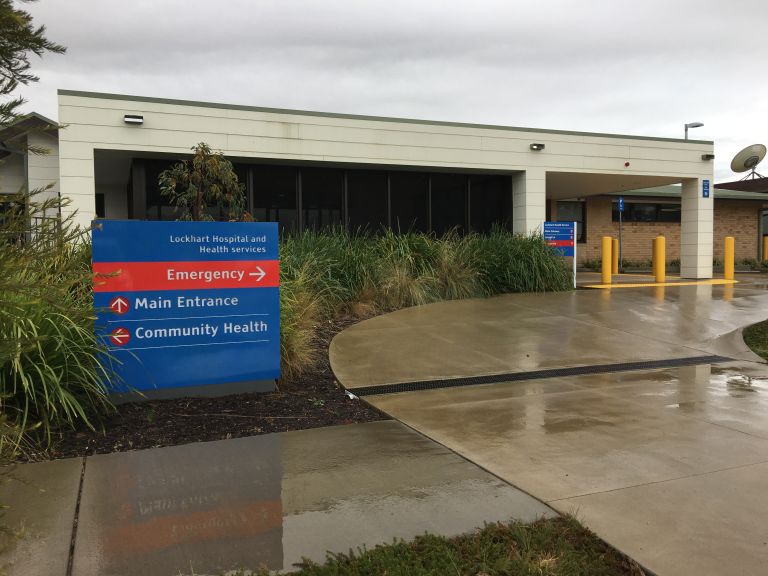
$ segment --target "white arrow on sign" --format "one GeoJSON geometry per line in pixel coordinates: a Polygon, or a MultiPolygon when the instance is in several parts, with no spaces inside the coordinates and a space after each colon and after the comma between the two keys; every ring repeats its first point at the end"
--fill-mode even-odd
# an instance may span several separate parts
{"type": "Polygon", "coordinates": [[[129,305],[128,300],[121,296],[116,298],[110,303],[110,307],[114,312],[118,314],[122,314],[127,311],[129,305]]]}
{"type": "Polygon", "coordinates": [[[249,276],[257,276],[256,281],[259,282],[266,276],[266,272],[259,266],[256,266],[256,268],[257,272],[253,272],[249,273],[249,276]]]}

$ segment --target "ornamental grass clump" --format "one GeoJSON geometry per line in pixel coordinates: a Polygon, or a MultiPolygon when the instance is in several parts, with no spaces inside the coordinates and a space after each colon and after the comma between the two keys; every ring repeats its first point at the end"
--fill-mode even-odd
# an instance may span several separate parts
{"type": "Polygon", "coordinates": [[[92,276],[90,265],[90,245],[87,234],[74,225],[70,217],[58,218],[64,204],[57,198],[39,201],[40,192],[7,197],[0,225],[0,414],[11,429],[18,432],[13,440],[6,439],[5,446],[19,447],[25,439],[33,438],[38,443],[48,443],[55,432],[63,428],[71,428],[80,422],[93,427],[96,415],[111,409],[104,383],[113,376],[99,363],[99,355],[103,351],[93,332],[92,276]]]}

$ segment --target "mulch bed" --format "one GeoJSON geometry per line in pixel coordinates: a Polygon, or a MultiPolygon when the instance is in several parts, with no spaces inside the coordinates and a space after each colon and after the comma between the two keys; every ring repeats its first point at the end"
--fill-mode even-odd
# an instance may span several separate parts
{"type": "Polygon", "coordinates": [[[214,398],[184,398],[165,400],[156,400],[118,405],[116,413],[104,419],[97,431],[93,431],[84,426],[77,430],[64,433],[46,453],[27,454],[28,459],[37,460],[81,456],[216,440],[328,426],[368,422],[385,419],[384,415],[361,401],[348,398],[336,382],[329,366],[327,350],[333,336],[356,321],[350,317],[325,323],[319,327],[315,344],[322,350],[321,358],[311,370],[291,383],[282,385],[279,391],[272,393],[239,394],[214,398]]]}

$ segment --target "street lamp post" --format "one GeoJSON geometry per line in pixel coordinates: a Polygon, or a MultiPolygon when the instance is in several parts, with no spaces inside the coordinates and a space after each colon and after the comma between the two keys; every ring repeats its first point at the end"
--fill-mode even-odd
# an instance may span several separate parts
{"type": "Polygon", "coordinates": [[[687,123],[683,126],[685,126],[685,140],[688,140],[688,132],[689,128],[696,128],[704,126],[704,124],[700,122],[694,122],[690,123],[687,123]]]}

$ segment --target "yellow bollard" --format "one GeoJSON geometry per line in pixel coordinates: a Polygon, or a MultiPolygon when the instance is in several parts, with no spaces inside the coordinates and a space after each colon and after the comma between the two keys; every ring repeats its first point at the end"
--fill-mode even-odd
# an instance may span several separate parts
{"type": "Polygon", "coordinates": [[[657,275],[657,238],[653,238],[652,241],[652,259],[651,257],[652,263],[652,274],[655,278],[657,275]]]}
{"type": "Polygon", "coordinates": [[[768,235],[764,235],[763,237],[763,241],[762,248],[763,246],[762,256],[762,260],[764,261],[768,261],[768,235]]]}
{"type": "Polygon", "coordinates": [[[661,283],[665,282],[666,276],[665,243],[665,236],[659,236],[655,239],[654,250],[654,267],[655,279],[657,283],[661,283]]]}
{"type": "Polygon", "coordinates": [[[727,280],[734,280],[734,267],[735,245],[735,239],[731,236],[725,237],[724,252],[724,278],[727,280]]]}
{"type": "Polygon", "coordinates": [[[604,236],[602,239],[602,284],[611,284],[612,277],[611,275],[612,259],[611,255],[612,251],[612,238],[608,236],[604,236]]]}
{"type": "Polygon", "coordinates": [[[619,244],[618,239],[614,238],[612,240],[612,275],[619,275],[619,244]]]}

